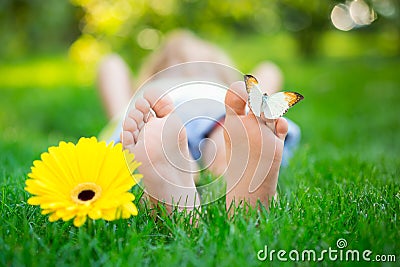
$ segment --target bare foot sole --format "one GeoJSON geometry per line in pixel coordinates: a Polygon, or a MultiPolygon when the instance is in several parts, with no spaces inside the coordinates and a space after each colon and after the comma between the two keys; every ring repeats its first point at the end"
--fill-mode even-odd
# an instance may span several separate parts
{"type": "Polygon", "coordinates": [[[227,182],[227,207],[229,208],[232,203],[238,204],[242,201],[246,201],[253,206],[257,205],[258,200],[267,207],[276,193],[279,171],[282,158],[284,140],[287,133],[288,127],[287,121],[282,118],[275,120],[266,120],[255,116],[251,111],[247,115],[245,111],[247,95],[243,81],[232,84],[227,93],[225,101],[226,109],[225,130],[224,134],[226,150],[227,166],[227,171],[225,175],[227,182]]]}
{"type": "Polygon", "coordinates": [[[157,91],[147,90],[142,98],[137,99],[134,107],[128,112],[123,125],[122,142],[125,148],[134,153],[138,161],[142,163],[138,171],[143,174],[144,187],[146,193],[154,203],[160,202],[165,203],[169,212],[175,207],[181,209],[192,209],[199,206],[200,200],[194,182],[194,174],[193,165],[190,158],[186,133],[184,128],[180,120],[177,115],[173,114],[173,104],[170,98],[166,97],[159,98],[157,91]]]}

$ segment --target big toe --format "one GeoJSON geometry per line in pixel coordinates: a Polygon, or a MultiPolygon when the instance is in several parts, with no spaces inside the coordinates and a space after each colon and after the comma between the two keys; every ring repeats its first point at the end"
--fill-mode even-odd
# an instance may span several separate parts
{"type": "Polygon", "coordinates": [[[245,115],[246,102],[248,96],[246,91],[245,88],[244,82],[234,82],[230,87],[226,94],[225,101],[226,114],[227,116],[234,115],[245,115]]]}

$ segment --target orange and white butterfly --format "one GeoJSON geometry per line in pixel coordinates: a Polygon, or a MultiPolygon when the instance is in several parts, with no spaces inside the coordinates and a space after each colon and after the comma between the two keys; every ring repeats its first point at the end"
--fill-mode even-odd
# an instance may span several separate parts
{"type": "Polygon", "coordinates": [[[258,85],[258,81],[254,76],[250,75],[244,75],[245,85],[246,83],[246,89],[248,93],[248,104],[254,115],[260,117],[262,112],[266,118],[271,119],[276,119],[284,115],[288,110],[291,107],[297,103],[304,98],[302,95],[296,92],[281,92],[275,93],[269,96],[265,93],[263,94],[258,85]]]}

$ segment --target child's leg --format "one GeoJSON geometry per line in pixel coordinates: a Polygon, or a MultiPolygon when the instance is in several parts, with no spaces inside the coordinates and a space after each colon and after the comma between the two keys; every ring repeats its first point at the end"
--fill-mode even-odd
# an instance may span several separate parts
{"type": "Polygon", "coordinates": [[[97,79],[98,87],[108,116],[111,120],[122,113],[129,102],[132,95],[132,89],[133,91],[131,76],[130,71],[128,67],[124,61],[117,55],[109,55],[103,59],[98,70],[98,77],[97,79]]]}

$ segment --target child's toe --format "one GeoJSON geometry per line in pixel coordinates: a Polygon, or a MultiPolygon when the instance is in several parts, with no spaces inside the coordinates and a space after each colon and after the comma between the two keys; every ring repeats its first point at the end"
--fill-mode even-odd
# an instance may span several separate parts
{"type": "Polygon", "coordinates": [[[276,131],[276,133],[277,137],[283,141],[284,141],[288,131],[288,124],[287,120],[281,117],[277,119],[275,127],[276,131]]]}

